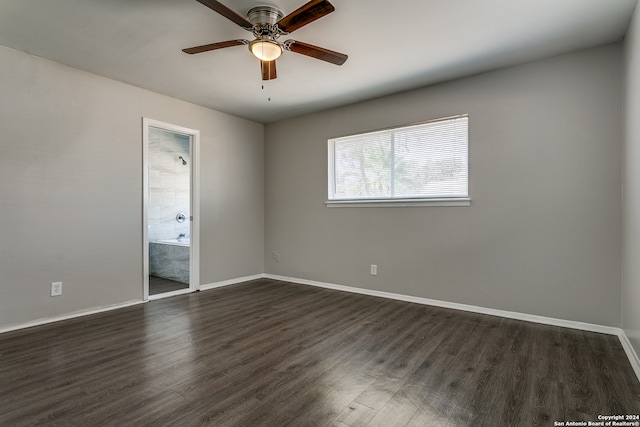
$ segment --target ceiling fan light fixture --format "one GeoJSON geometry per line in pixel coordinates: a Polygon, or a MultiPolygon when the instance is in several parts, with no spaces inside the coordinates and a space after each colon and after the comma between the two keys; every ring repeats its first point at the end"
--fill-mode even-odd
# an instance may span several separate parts
{"type": "Polygon", "coordinates": [[[281,46],[277,43],[269,40],[262,40],[258,39],[253,41],[249,45],[249,49],[254,56],[262,61],[271,61],[275,60],[280,57],[283,51],[281,46]]]}

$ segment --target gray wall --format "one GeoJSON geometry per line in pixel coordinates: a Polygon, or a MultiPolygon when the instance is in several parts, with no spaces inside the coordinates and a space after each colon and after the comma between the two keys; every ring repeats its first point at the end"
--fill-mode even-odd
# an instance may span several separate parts
{"type": "Polygon", "coordinates": [[[0,247],[0,328],[29,321],[142,298],[142,116],[201,131],[201,283],[205,284],[264,272],[263,235],[263,126],[258,124],[37,58],[0,46],[0,219],[3,225],[0,247]],[[49,296],[51,281],[63,281],[64,296],[53,298],[49,296]]]}
{"type": "Polygon", "coordinates": [[[623,308],[623,327],[637,354],[640,354],[640,200],[640,7],[636,6],[633,19],[625,40],[625,137],[624,160],[624,269],[624,283],[622,300],[623,308]]]}
{"type": "Polygon", "coordinates": [[[268,273],[512,311],[620,327],[622,239],[621,161],[622,151],[622,70],[620,45],[609,45],[349,106],[267,125],[265,129],[265,268],[268,273]],[[470,207],[356,208],[326,208],[327,188],[327,138],[369,130],[460,114],[470,114],[470,207]],[[378,264],[378,277],[369,275],[369,264],[378,264]],[[280,253],[280,263],[272,259],[272,250],[280,253]]]}

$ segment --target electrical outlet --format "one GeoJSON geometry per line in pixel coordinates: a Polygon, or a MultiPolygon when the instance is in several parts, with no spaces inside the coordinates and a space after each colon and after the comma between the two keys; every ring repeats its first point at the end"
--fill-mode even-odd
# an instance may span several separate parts
{"type": "Polygon", "coordinates": [[[62,282],[52,282],[51,285],[51,296],[61,296],[62,294],[62,282]]]}
{"type": "Polygon", "coordinates": [[[376,274],[377,276],[377,265],[373,264],[371,265],[370,274],[375,276],[376,274]]]}
{"type": "Polygon", "coordinates": [[[280,260],[280,256],[279,252],[275,251],[273,251],[272,254],[272,259],[279,263],[280,260]]]}

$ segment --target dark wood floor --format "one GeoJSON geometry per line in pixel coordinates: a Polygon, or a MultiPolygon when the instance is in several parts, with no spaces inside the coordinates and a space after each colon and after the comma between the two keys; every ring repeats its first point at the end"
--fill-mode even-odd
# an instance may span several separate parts
{"type": "Polygon", "coordinates": [[[640,387],[617,337],[310,287],[264,279],[224,288],[159,300],[111,312],[0,335],[0,425],[119,426],[487,426],[553,426],[555,421],[597,420],[597,415],[640,414],[640,387]]]}
{"type": "Polygon", "coordinates": [[[149,277],[149,295],[156,295],[182,289],[188,289],[190,285],[184,283],[151,275],[149,277]]]}

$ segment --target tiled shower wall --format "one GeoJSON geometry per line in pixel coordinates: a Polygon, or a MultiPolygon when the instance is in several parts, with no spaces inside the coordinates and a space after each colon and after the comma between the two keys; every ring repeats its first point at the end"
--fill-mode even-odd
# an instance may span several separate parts
{"type": "Polygon", "coordinates": [[[179,234],[190,235],[190,224],[189,220],[190,212],[190,176],[189,137],[171,132],[151,127],[149,131],[149,145],[148,149],[149,171],[149,207],[148,211],[149,241],[178,238],[179,234]],[[187,219],[180,224],[175,218],[179,213],[184,213],[187,219]],[[180,155],[187,161],[187,165],[183,165],[180,155]]]}

